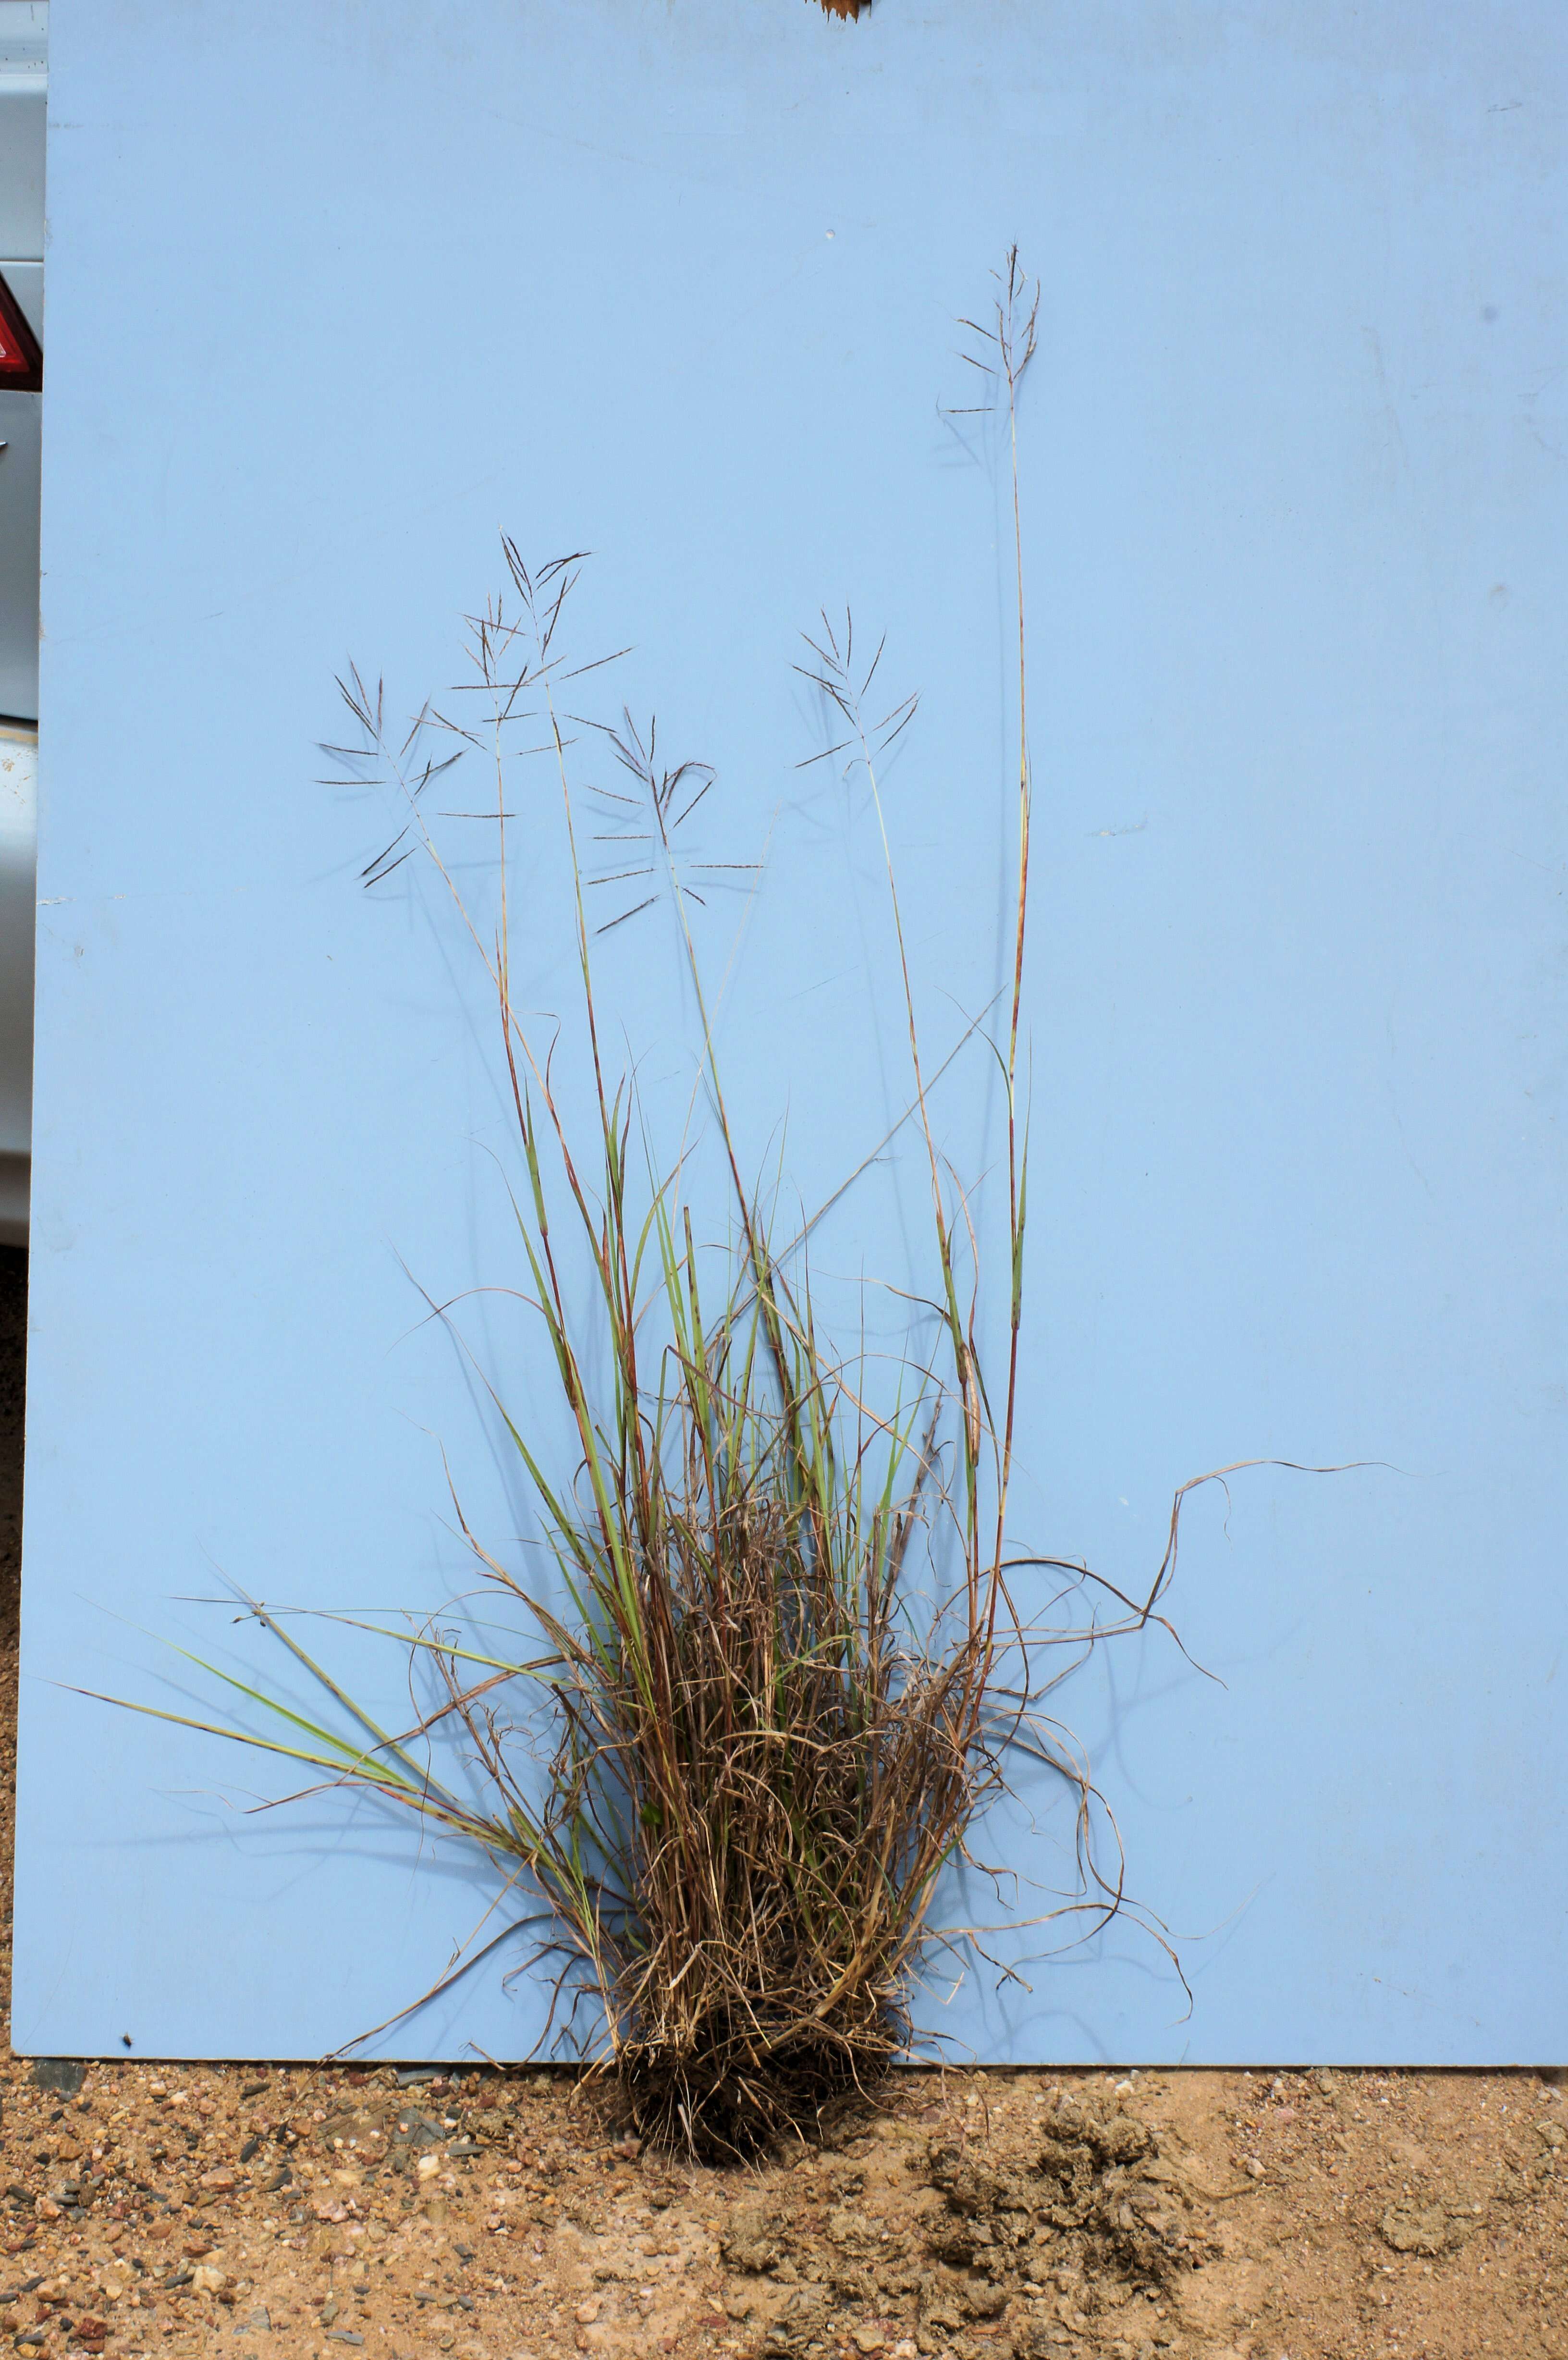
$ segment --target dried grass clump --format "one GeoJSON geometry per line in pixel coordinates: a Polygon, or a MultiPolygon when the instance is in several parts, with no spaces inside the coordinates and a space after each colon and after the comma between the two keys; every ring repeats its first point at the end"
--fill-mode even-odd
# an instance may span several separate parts
{"type": "MultiPolygon", "coordinates": [[[[1002,1783],[998,1758],[1019,1711],[998,1711],[992,1682],[1006,1620],[1003,1562],[985,1529],[1004,1463],[985,1411],[973,1320],[961,1316],[954,1218],[930,1132],[912,990],[905,969],[916,1127],[926,1141],[951,1380],[911,1360],[891,1411],[870,1407],[860,1362],[842,1362],[824,1341],[798,1241],[777,1252],[763,1207],[743,1183],[702,976],[672,844],[708,775],[690,765],[666,771],[627,719],[605,735],[634,789],[632,841],[658,841],[702,1028],[702,1065],[739,1234],[713,1313],[679,1173],[632,1203],[634,1094],[604,1081],[586,892],[554,699],[552,656],[576,562],[532,576],[508,543],[517,620],[496,606],[477,622],[474,653],[494,724],[537,696],[560,761],[574,883],[585,1033],[600,1117],[593,1189],[580,1176],[550,1075],[512,1000],[504,931],[492,958],[528,1191],[522,1228],[533,1293],[583,1453],[570,1490],[558,1484],[515,1427],[561,1579],[562,1608],[474,1544],[489,1580],[514,1600],[551,1651],[532,1671],[548,1691],[556,1739],[540,1803],[532,1758],[490,1699],[512,1672],[435,1642],[446,1700],[489,1785],[492,1806],[459,1823],[453,1797],[438,1808],[547,1900],[568,2022],[589,2002],[640,2132],[711,2158],[745,2157],[781,2132],[814,2128],[838,2099],[873,2085],[909,2038],[905,1986],[938,1874],[962,1854],[974,1813],[1002,1783]],[[610,1385],[598,1384],[555,1255],[548,1169],[573,1212],[593,1273],[593,1310],[607,1338],[610,1385]],[[916,1535],[927,1570],[933,1513],[963,1552],[938,1592],[906,1579],[916,1535]],[[939,1439],[952,1398],[964,1491],[953,1500],[939,1439]]],[[[868,725],[852,639],[824,628],[805,668],[844,725],[877,799],[876,759],[912,715],[911,699],[868,725]]],[[[345,692],[373,752],[390,760],[380,706],[355,679],[345,692]]],[[[653,864],[615,877],[634,896],[660,877],[653,864]]],[[[418,817],[423,771],[408,793],[417,836],[441,863],[418,817]]],[[[1016,1245],[1021,1245],[1022,1162],[1015,1145],[1016,1245]]],[[[902,949],[891,858],[887,887],[902,949]]]]}
{"type": "Polygon", "coordinates": [[[1031,816],[1017,425],[1019,387],[1034,351],[1037,304],[1011,254],[973,358],[999,399],[1010,462],[1018,578],[1018,847],[1002,1022],[984,1032],[1006,1105],[1005,1282],[992,1323],[999,1368],[987,1371],[980,1219],[932,1136],[926,1059],[877,768],[915,700],[877,713],[850,626],[813,635],[802,667],[838,727],[826,752],[864,781],[882,854],[908,1036],[909,1104],[877,1155],[907,1126],[930,1184],[929,1302],[892,1383],[829,1342],[800,1235],[778,1242],[733,1131],[691,913],[706,898],[679,834],[711,780],[701,765],[660,766],[653,731],[592,724],[619,770],[614,791],[580,778],[561,685],[594,667],[566,660],[563,624],[580,559],[530,570],[507,541],[508,590],[471,622],[472,674],[460,718],[424,710],[398,743],[388,735],[382,695],[353,672],[343,688],[359,738],[336,751],[355,784],[378,776],[401,798],[398,834],[365,871],[374,886],[415,854],[430,862],[489,977],[515,1121],[523,1284],[574,1441],[560,1459],[506,1413],[499,1374],[483,1371],[527,1476],[554,1575],[528,1581],[462,1527],[491,1593],[482,1625],[375,1627],[436,1676],[437,1698],[406,1730],[387,1731],[313,1658],[275,1609],[252,1609],[331,1704],[321,1716],[205,1665],[237,1697],[234,1721],[161,1716],[245,1741],[469,1841],[497,1871],[498,1897],[456,1972],[527,1929],[555,1972],[554,2029],[615,2075],[640,2131],[708,2158],[745,2157],[783,2132],[811,2133],[845,2094],[869,2088],[910,2038],[909,1982],[927,1945],[964,1935],[931,1923],[932,1895],[1021,1747],[1067,1783],[1082,1882],[1055,1909],[1087,1931],[1124,1906],[1120,1872],[1094,1863],[1090,1776],[1065,1732],[1041,1710],[1030,1650],[1143,1627],[1174,1562],[1177,1517],[1149,1597],[1043,1638],[1021,1626],[1007,1587],[1013,1570],[1063,1563],[1010,1549],[1007,1530],[1023,1311],[1028,1138],[1018,1084],[1031,816]],[[658,901],[668,912],[699,1017],[699,1077],[727,1196],[728,1244],[698,1247],[687,1174],[704,1167],[685,1141],[662,1175],[650,1165],[634,1085],[604,1066],[595,940],[658,901]],[[570,864],[580,998],[572,1031],[531,1015],[513,993],[511,836],[544,823],[521,766],[543,756],[570,864]],[[493,769],[499,900],[493,927],[472,914],[427,818],[426,790],[455,761],[478,755],[493,769]],[[585,1141],[572,1136],[555,1076],[569,1055],[590,1080],[594,1115],[585,1141]],[[584,796],[615,861],[602,876],[584,858],[584,796]],[[455,1740],[460,1770],[441,1775],[435,1738],[455,1740]],[[590,897],[615,887],[628,905],[604,919],[590,897]],[[420,751],[430,729],[447,733],[441,760],[420,751]]]}
{"type": "MultiPolygon", "coordinates": [[[[975,1732],[983,1698],[984,1641],[918,1647],[903,1626],[899,1562],[909,1529],[886,1481],[869,1502],[814,1447],[832,1429],[831,1404],[812,1400],[805,1450],[785,1418],[747,1414],[744,1365],[713,1420],[722,1444],[709,1451],[702,1404],[683,1385],[676,1414],[689,1448],[685,1483],[660,1504],[667,1521],[628,1618],[600,1578],[587,1625],[552,1633],[570,1665],[571,1708],[552,1771],[548,1874],[553,1898],[619,2025],[616,2066],[639,2130],[711,2156],[744,2155],[779,2133],[812,2124],[847,2092],[873,2086],[909,2037],[902,1987],[935,1875],[964,1837],[987,1765],[975,1732]],[[567,1830],[617,1863],[631,1901],[626,1911],[603,1911],[599,1892],[559,1878],[567,1830]]],[[[726,1394],[726,1360],[751,1357],[721,1342],[699,1382],[709,1401],[726,1394]]]]}
{"type": "MultiPolygon", "coordinates": [[[[1007,1624],[1003,1561],[984,1521],[997,1507],[1002,1454],[986,1414],[972,1321],[962,1317],[953,1213],[931,1139],[912,996],[905,980],[915,1093],[909,1119],[926,1142],[951,1379],[911,1359],[889,1409],[871,1407],[860,1361],[841,1361],[823,1339],[800,1239],[779,1251],[739,1162],[674,839],[708,774],[663,769],[627,719],[605,735],[635,792],[620,841],[658,843],[659,858],[612,876],[632,904],[596,929],[605,933],[659,896],[660,863],[702,1030],[702,1062],[737,1233],[711,1306],[681,1174],[633,1189],[635,1092],[604,1076],[587,890],[555,697],[555,650],[577,561],[530,573],[507,543],[514,603],[476,618],[473,653],[489,716],[463,737],[476,744],[521,714],[544,721],[558,760],[573,877],[585,1045],[599,1117],[592,1183],[571,1143],[552,1071],[512,998],[505,920],[487,962],[498,1000],[526,1187],[518,1211],[530,1290],[582,1455],[563,1481],[508,1419],[556,1565],[559,1596],[526,1584],[463,1527],[486,1578],[548,1651],[525,1663],[420,1634],[445,1693],[415,1732],[392,1739],[353,1709],[374,1742],[306,1757],[471,1838],[547,1909],[562,2021],[575,2029],[585,2005],[639,2131],[712,2159],[745,2157],[783,2132],[812,2130],[847,2093],[872,2087],[910,2037],[905,1989],[936,1881],[1001,1778],[1000,1756],[1021,1714],[992,1692],[1007,1624]],[[477,1811],[412,1763],[411,1743],[455,1724],[487,1795],[477,1811]],[[507,1699],[522,1676],[546,1694],[554,1748],[544,1778],[507,1699]],[[572,1300],[556,1243],[564,1210],[591,1273],[588,1303],[572,1300]],[[944,1526],[945,1574],[932,1557],[932,1522],[944,1526]]],[[[867,726],[851,634],[823,629],[807,665],[867,770],[910,716],[911,700],[867,726]]],[[[354,675],[343,688],[370,754],[403,782],[409,824],[368,872],[385,877],[414,840],[452,880],[420,814],[433,763],[410,771],[387,737],[381,701],[354,675]]],[[[505,838],[506,782],[497,772],[498,825],[505,838]]]]}

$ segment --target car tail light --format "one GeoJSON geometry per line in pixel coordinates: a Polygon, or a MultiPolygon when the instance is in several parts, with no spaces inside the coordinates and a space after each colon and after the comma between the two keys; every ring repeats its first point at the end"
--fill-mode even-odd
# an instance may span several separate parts
{"type": "Polygon", "coordinates": [[[5,278],[0,273],[0,390],[40,391],[42,381],[42,355],[40,346],[5,278]]]}

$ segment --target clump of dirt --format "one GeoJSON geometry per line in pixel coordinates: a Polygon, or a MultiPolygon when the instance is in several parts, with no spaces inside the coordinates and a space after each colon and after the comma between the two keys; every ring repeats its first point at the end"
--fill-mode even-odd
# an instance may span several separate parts
{"type": "Polygon", "coordinates": [[[771,2212],[750,2209],[737,2215],[727,2233],[721,2239],[721,2257],[729,2267],[743,2273],[759,2275],[772,2271],[782,2257],[783,2249],[777,2218],[771,2212]]]}
{"type": "Polygon", "coordinates": [[[939,2258],[1004,2285],[1047,2269],[1067,2268],[1163,2290],[1177,2274],[1220,2249],[1194,2218],[1195,2190],[1182,2163],[1161,2157],[1160,2137],[1150,2125],[1114,2103],[1090,2096],[1061,2099],[1044,2124],[1045,2136],[1029,2169],[1009,2169],[975,2161],[951,2142],[933,2142],[929,2160],[931,2184],[945,2193],[949,2218],[929,2241],[939,2258]]]}
{"type": "Polygon", "coordinates": [[[1555,2114],[1544,2119],[1525,2117],[1503,2143],[1497,2168],[1486,2197],[1476,2197],[1473,2180],[1439,2169],[1424,2147],[1410,2140],[1401,2144],[1399,2159],[1413,2177],[1404,2183],[1401,2199],[1385,2208],[1377,2226],[1383,2242],[1393,2254],[1432,2257],[1454,2253],[1484,2228],[1549,2194],[1560,2172],[1568,2179],[1568,2132],[1555,2114]]]}
{"type": "Polygon", "coordinates": [[[1449,2213],[1439,2204],[1417,2208],[1407,2203],[1388,2207],[1381,2218],[1380,2234],[1390,2250],[1402,2255],[1410,2254],[1435,2256],[1454,2249],[1469,2232],[1471,2224],[1460,2216],[1449,2213]]]}
{"type": "Polygon", "coordinates": [[[1030,2085],[1018,2081],[1024,2105],[940,2106],[935,2127],[920,2131],[913,2109],[895,2106],[851,2160],[804,2161],[735,2214],[720,2241],[720,2259],[748,2282],[728,2299],[729,2317],[751,2323],[748,2360],[887,2351],[894,2360],[1040,2360],[1086,2339],[1151,2355],[1180,2348],[1174,2317],[1184,2279],[1228,2249],[1214,2207],[1228,2192],[1252,2192],[1253,2180],[1199,2163],[1178,2132],[1087,2086],[1053,2092],[1043,2112],[1027,2102],[1030,2085]],[[898,2144],[906,2147],[903,2173],[895,2169],[898,2144]]]}
{"type": "Polygon", "coordinates": [[[1056,2097],[1031,2153],[1008,2156],[989,2137],[979,2153],[969,2139],[939,2133],[926,2150],[926,2177],[944,2205],[926,2234],[926,2248],[942,2271],[922,2281],[917,2351],[934,2352],[950,2340],[965,2360],[975,2360],[975,2326],[989,2321],[988,2349],[1041,2356],[1138,2297],[1154,2305],[1171,2295],[1181,2277],[1225,2250],[1203,2202],[1216,2193],[1180,2151],[1166,2153],[1157,2126],[1113,2099],[1088,2092],[1056,2097]]]}

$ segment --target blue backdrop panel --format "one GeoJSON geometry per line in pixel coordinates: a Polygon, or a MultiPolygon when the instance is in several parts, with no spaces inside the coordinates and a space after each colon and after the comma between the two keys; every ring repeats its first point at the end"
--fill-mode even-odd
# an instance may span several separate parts
{"type": "MultiPolygon", "coordinates": [[[[888,784],[922,1001],[933,1040],[952,1039],[996,987],[1009,811],[1008,550],[999,448],[971,400],[954,320],[1013,239],[1043,278],[1022,459],[1035,648],[1034,1183],[1019,1538],[1145,1581],[1176,1483],[1228,1459],[1375,1459],[1328,1481],[1260,1471],[1194,1503],[1173,1607],[1198,1672],[1160,1634],[1102,1656],[1061,1694],[1122,1823],[1132,1885],[1176,1940],[1192,1987],[1131,1925],[1027,1972],[1029,1988],[933,1977],[926,2021],[988,2058],[1487,2061],[1562,2057],[1568,1716],[1564,1697],[1565,22],[1561,8],[884,0],[857,26],[793,0],[55,0],[37,1087],[14,2038],[27,2050],[304,2055],[345,2041],[412,1999],[488,1898],[473,1863],[320,1796],[248,1817],[266,1766],[80,1695],[190,1699],[165,1638],[257,1664],[265,1644],[222,1600],[432,1610],[464,1580],[438,1449],[477,1529],[504,1552],[527,1546],[516,1478],[461,1354],[420,1303],[517,1275],[485,1003],[460,940],[412,868],[377,900],[360,894],[383,814],[316,782],[349,659],[384,670],[397,715],[457,678],[457,629],[498,575],[500,527],[530,552],[593,551],[574,638],[585,654],[632,643],[597,710],[656,710],[670,749],[719,770],[707,857],[767,858],[724,1020],[747,1149],[814,1201],[872,1147],[906,1087],[866,814],[832,772],[790,663],[823,601],[849,601],[922,710],[888,784]]],[[[659,1124],[685,1102],[690,1013],[652,921],[605,941],[605,981],[659,1124]]],[[[384,2051],[526,2049],[542,2022],[542,1983],[500,1961],[385,2036],[384,2051]]],[[[845,1203],[822,1247],[823,1267],[907,1281],[918,1269],[919,1191],[896,1166],[845,1203]]],[[[530,1002],[567,985],[559,841],[543,800],[521,822],[530,1002]]],[[[1069,1830],[1046,1789],[990,1831],[1028,1916],[1061,1878],[1069,1830]]],[[[466,1333],[521,1415],[548,1416],[537,1348],[498,1297],[473,1308],[466,1333]]],[[[942,1101],[944,1144],[979,1172],[998,1150],[983,1067],[960,1064],[942,1101]]],[[[358,1642],[340,1660],[397,1708],[397,1667],[358,1642]]],[[[985,1891],[950,1897],[949,1916],[996,1915],[985,1891]]],[[[725,959],[738,903],[703,918],[725,959]]]]}

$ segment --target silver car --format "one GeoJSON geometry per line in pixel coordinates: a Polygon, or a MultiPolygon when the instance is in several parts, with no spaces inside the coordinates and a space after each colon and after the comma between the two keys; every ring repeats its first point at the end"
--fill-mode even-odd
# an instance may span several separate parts
{"type": "Polygon", "coordinates": [[[0,1245],[27,1242],[30,1144],[32,988],[34,940],[39,586],[38,574],[44,252],[44,168],[47,97],[47,0],[0,0],[0,1245]]]}

